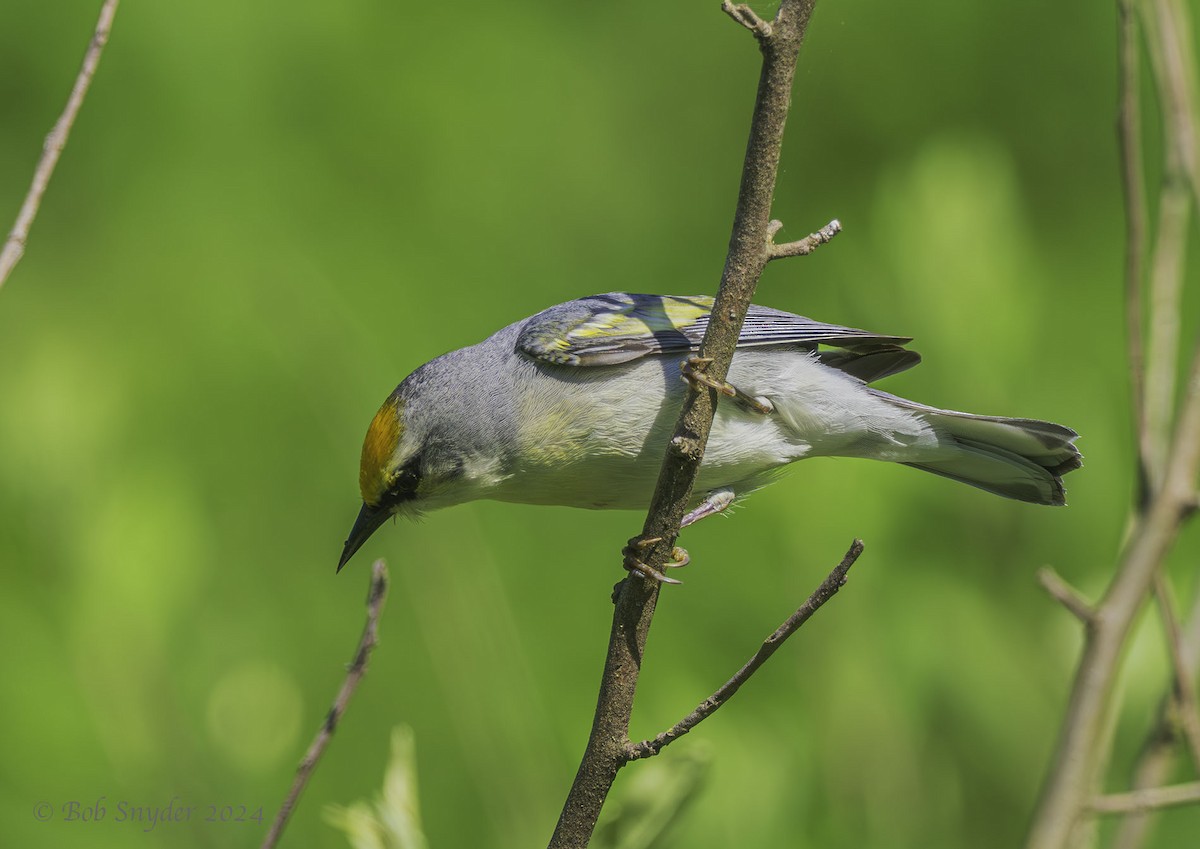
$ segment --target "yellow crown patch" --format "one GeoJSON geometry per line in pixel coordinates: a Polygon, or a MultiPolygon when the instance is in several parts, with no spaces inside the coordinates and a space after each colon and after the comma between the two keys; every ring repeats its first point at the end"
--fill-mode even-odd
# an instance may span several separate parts
{"type": "Polygon", "coordinates": [[[386,471],[403,434],[403,426],[400,420],[401,402],[394,393],[383,404],[371,422],[364,441],[361,458],[359,481],[363,502],[371,506],[378,505],[389,483],[386,471]]]}

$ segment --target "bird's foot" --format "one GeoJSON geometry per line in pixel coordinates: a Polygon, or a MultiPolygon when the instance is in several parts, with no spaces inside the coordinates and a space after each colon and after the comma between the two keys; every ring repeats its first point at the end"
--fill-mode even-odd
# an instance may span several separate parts
{"type": "Polygon", "coordinates": [[[727,381],[718,381],[707,374],[706,370],[713,359],[692,355],[680,364],[681,377],[695,387],[705,386],[733,399],[742,408],[765,415],[774,412],[774,407],[766,397],[750,395],[727,381]]]}
{"type": "Polygon", "coordinates": [[[723,511],[733,503],[737,495],[731,488],[721,488],[709,492],[703,502],[684,516],[681,522],[681,528],[686,527],[706,517],[723,511]]]}
{"type": "Polygon", "coordinates": [[[646,549],[661,541],[661,537],[654,538],[632,538],[623,550],[623,567],[627,570],[659,583],[678,584],[683,582],[666,575],[663,570],[671,568],[680,568],[687,565],[690,561],[690,556],[686,550],[677,546],[672,548],[671,561],[661,564],[660,568],[656,568],[645,563],[641,558],[642,552],[646,549]]]}

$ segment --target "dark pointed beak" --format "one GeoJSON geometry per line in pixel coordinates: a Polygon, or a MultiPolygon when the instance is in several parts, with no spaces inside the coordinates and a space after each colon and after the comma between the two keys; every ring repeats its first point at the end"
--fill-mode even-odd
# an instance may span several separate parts
{"type": "Polygon", "coordinates": [[[344,548],[337,567],[339,573],[354,554],[391,515],[389,510],[384,507],[372,507],[364,503],[344,544],[344,548]]]}

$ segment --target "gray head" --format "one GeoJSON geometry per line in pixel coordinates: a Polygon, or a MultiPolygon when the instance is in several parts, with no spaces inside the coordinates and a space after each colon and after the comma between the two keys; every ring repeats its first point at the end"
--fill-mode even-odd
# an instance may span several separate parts
{"type": "Polygon", "coordinates": [[[339,572],[349,559],[391,515],[411,515],[476,498],[499,477],[500,458],[494,426],[481,420],[480,411],[490,409],[468,399],[480,382],[470,360],[473,349],[463,349],[427,363],[404,380],[383,403],[370,424],[363,443],[359,474],[362,507],[346,541],[338,566],[339,572]]]}

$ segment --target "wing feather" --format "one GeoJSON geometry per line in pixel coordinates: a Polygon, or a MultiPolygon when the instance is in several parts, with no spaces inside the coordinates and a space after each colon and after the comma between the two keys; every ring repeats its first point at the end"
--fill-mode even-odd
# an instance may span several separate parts
{"type": "MultiPolygon", "coordinates": [[[[518,335],[516,348],[530,357],[551,363],[585,367],[617,364],[650,355],[680,353],[696,350],[707,328],[713,299],[706,296],[677,296],[612,293],[577,300],[552,307],[528,319],[518,335]]],[[[854,328],[828,324],[771,308],[751,305],[739,337],[738,347],[790,346],[814,350],[821,344],[845,349],[857,355],[900,351],[911,338],[876,334],[854,328]]],[[[903,368],[916,363],[906,361],[903,368]]]]}

